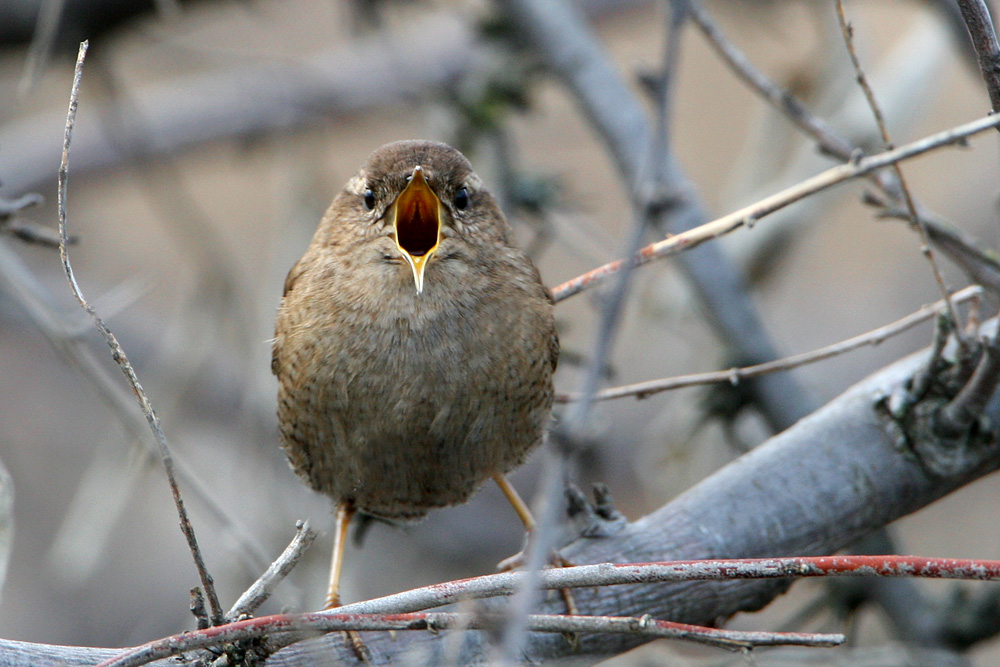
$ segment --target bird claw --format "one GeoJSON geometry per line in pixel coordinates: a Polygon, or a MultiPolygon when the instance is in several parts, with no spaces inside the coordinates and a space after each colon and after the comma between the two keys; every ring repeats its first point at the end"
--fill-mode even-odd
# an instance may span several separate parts
{"type": "Polygon", "coordinates": [[[371,654],[360,635],[357,631],[352,630],[344,631],[344,638],[347,645],[364,665],[370,665],[371,654]]]}
{"type": "MultiPolygon", "coordinates": [[[[345,644],[364,665],[370,665],[371,654],[357,630],[347,630],[342,632],[345,644]]],[[[328,598],[324,607],[325,611],[333,610],[340,606],[339,596],[331,598],[328,598]]]]}

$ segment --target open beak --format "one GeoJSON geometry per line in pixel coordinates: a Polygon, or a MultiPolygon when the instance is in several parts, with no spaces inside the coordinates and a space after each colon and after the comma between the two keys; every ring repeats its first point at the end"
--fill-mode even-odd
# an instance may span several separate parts
{"type": "Polygon", "coordinates": [[[440,240],[441,220],[439,199],[431,189],[424,177],[422,167],[418,165],[414,169],[408,184],[398,196],[393,205],[393,223],[397,247],[409,264],[412,270],[418,294],[422,292],[425,267],[437,248],[440,240]]]}

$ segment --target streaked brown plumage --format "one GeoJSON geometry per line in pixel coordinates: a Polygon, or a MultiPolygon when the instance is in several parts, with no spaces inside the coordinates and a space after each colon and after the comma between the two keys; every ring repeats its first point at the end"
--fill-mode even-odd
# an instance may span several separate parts
{"type": "Polygon", "coordinates": [[[434,508],[462,503],[491,476],[505,486],[502,476],[522,461],[543,440],[550,418],[558,345],[551,297],[527,256],[514,246],[513,235],[498,206],[462,154],[443,143],[404,140],[377,149],[327,210],[307,251],[289,272],[277,320],[271,368],[279,380],[278,411],[281,439],[292,467],[312,488],[331,497],[337,505],[338,529],[328,605],[338,605],[337,584],[344,533],[354,510],[393,520],[417,519],[434,508]]]}

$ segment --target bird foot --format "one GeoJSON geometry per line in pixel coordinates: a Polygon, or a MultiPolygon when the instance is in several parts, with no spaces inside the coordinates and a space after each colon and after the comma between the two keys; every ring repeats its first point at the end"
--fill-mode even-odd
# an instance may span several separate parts
{"type": "MultiPolygon", "coordinates": [[[[342,633],[344,637],[345,644],[350,648],[357,658],[365,665],[370,665],[371,654],[360,635],[358,631],[348,630],[342,633]]],[[[333,610],[340,606],[339,600],[335,599],[328,599],[323,610],[333,610]]]]}

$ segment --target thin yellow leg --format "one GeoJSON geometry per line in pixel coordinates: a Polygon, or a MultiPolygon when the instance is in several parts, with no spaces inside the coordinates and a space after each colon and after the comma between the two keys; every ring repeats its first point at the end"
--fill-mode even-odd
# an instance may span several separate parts
{"type": "MultiPolygon", "coordinates": [[[[537,529],[537,524],[530,510],[516,490],[502,474],[494,473],[493,478],[522,521],[529,536],[537,529]]],[[[520,567],[524,563],[526,552],[522,551],[498,564],[498,570],[505,571],[520,567]]],[[[571,589],[560,589],[569,614],[576,615],[578,611],[571,589]]],[[[555,551],[551,558],[551,563],[559,568],[573,565],[555,551]]],[[[575,634],[571,642],[575,643],[575,634]]]]}
{"type": "Polygon", "coordinates": [[[522,521],[527,532],[531,533],[538,527],[527,505],[503,474],[495,473],[493,478],[522,521]]]}
{"type": "Polygon", "coordinates": [[[337,504],[336,510],[334,543],[331,564],[330,580],[324,609],[330,609],[340,606],[339,587],[345,546],[350,522],[355,513],[355,509],[351,501],[342,501],[337,504]]]}
{"type": "MultiPolygon", "coordinates": [[[[341,606],[339,591],[340,579],[344,557],[344,551],[350,522],[356,512],[352,502],[348,501],[339,501],[336,506],[334,543],[331,564],[330,580],[324,609],[331,609],[341,606]]],[[[349,630],[344,633],[346,642],[363,664],[368,665],[370,656],[368,650],[357,631],[349,630]]]]}

